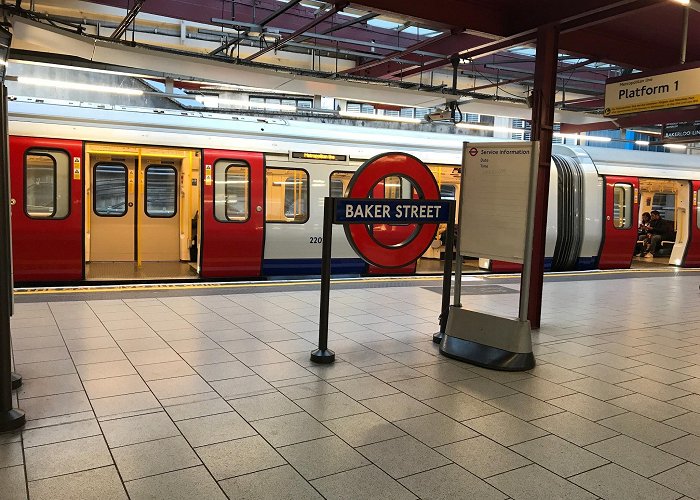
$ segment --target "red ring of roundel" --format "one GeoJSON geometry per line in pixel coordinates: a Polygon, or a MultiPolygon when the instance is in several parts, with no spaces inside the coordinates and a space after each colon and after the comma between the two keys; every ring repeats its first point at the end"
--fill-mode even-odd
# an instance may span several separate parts
{"type": "MultiPolygon", "coordinates": [[[[409,154],[396,152],[390,152],[378,155],[368,160],[360,167],[351,180],[348,187],[348,198],[367,198],[374,187],[383,178],[395,175],[401,175],[411,180],[418,191],[419,197],[425,200],[440,200],[440,190],[430,169],[419,159],[409,154]]],[[[356,252],[369,264],[383,268],[400,268],[411,264],[427,251],[437,232],[438,224],[419,224],[419,229],[408,242],[391,247],[379,244],[371,235],[366,224],[343,224],[349,242],[356,252]]]]}

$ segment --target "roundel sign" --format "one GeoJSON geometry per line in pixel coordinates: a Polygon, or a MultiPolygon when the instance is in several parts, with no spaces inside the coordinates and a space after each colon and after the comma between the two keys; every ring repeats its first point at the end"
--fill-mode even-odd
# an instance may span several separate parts
{"type": "MultiPolygon", "coordinates": [[[[419,159],[409,154],[394,152],[381,154],[365,162],[354,175],[348,186],[347,198],[371,198],[376,188],[390,177],[404,178],[411,182],[418,199],[426,201],[433,200],[440,200],[440,190],[430,169],[419,159]]],[[[400,268],[415,262],[428,249],[436,234],[439,223],[418,223],[410,236],[402,242],[394,244],[386,244],[379,241],[373,236],[371,225],[346,223],[344,227],[348,240],[358,255],[371,265],[383,268],[400,268]]],[[[401,215],[408,215],[409,209],[417,210],[408,205],[401,205],[401,200],[390,200],[392,209],[401,215]]],[[[410,203],[416,200],[403,200],[410,203]]]]}

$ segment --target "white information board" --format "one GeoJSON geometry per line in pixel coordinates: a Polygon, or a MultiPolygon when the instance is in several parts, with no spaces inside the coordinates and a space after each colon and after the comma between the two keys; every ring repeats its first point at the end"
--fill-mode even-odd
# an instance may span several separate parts
{"type": "Polygon", "coordinates": [[[459,222],[460,250],[461,255],[519,263],[524,262],[527,241],[532,183],[536,182],[538,147],[537,142],[501,142],[497,143],[464,143],[459,222]]]}

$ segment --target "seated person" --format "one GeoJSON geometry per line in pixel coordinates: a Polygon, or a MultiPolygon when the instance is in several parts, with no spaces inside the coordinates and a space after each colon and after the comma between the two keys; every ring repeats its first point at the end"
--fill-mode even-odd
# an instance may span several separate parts
{"type": "Polygon", "coordinates": [[[665,240],[673,239],[673,235],[672,231],[669,231],[669,224],[663,219],[661,217],[658,211],[655,210],[651,212],[650,230],[648,234],[649,238],[649,248],[641,254],[642,258],[648,254],[655,256],[658,249],[662,241],[665,240]]]}
{"type": "Polygon", "coordinates": [[[649,212],[644,212],[642,215],[642,219],[639,225],[638,230],[638,241],[635,247],[634,255],[641,255],[647,252],[649,247],[650,241],[648,234],[651,230],[650,221],[651,223],[651,216],[649,212]]]}

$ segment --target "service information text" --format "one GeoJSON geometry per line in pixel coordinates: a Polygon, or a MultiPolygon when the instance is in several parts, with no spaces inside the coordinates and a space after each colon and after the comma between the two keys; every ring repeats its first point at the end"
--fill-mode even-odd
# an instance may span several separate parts
{"type": "Polygon", "coordinates": [[[335,214],[334,223],[389,224],[428,223],[440,223],[447,222],[449,218],[449,201],[433,200],[373,199],[335,199],[335,214]]]}

